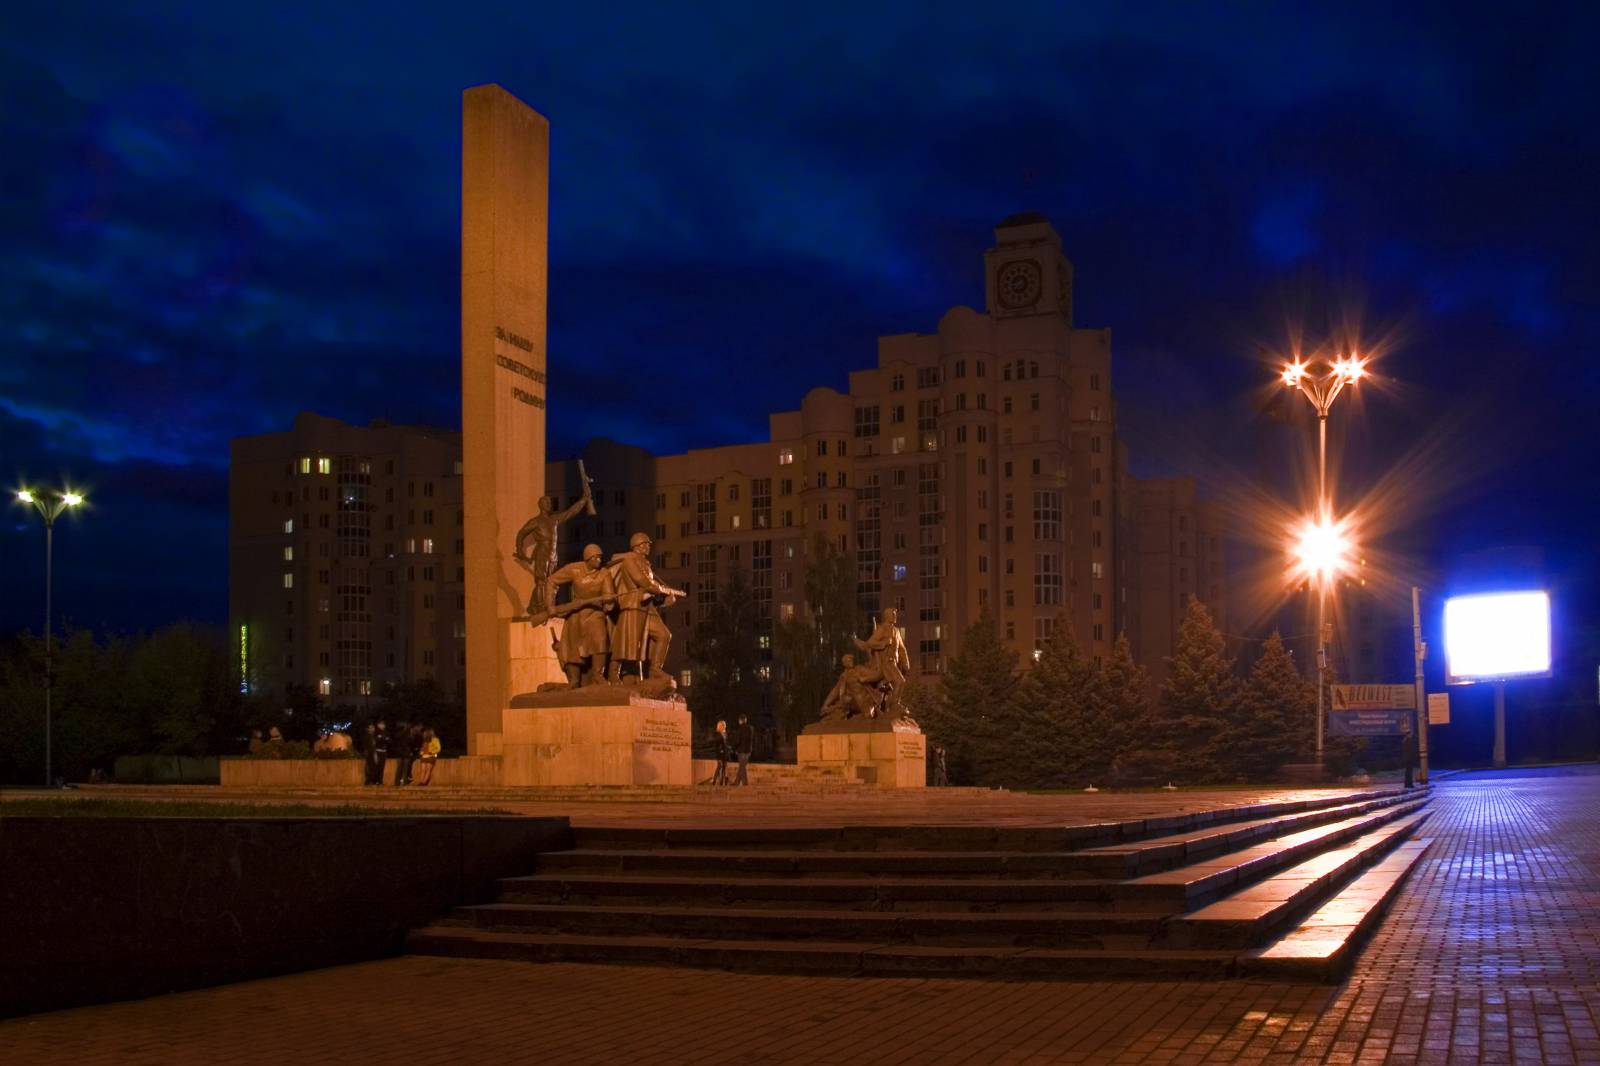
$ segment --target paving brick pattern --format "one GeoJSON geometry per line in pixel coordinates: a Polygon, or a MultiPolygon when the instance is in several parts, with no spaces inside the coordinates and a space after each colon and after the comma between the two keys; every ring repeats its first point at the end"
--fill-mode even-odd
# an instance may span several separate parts
{"type": "Polygon", "coordinates": [[[754,1064],[1154,1063],[1173,1064],[1600,1063],[1600,767],[1580,770],[1468,775],[1442,783],[1425,833],[1437,841],[1342,987],[1236,982],[1190,984],[1026,982],[766,976],[672,969],[520,963],[411,957],[104,1007],[82,1009],[0,1023],[0,1063],[320,1062],[324,1061],[754,1064]]]}

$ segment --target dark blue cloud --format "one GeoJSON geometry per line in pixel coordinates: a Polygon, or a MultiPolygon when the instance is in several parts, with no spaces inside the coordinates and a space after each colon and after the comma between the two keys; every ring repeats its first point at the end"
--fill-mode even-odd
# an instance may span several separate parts
{"type": "MultiPolygon", "coordinates": [[[[297,410],[453,425],[458,419],[456,300],[460,89],[498,80],[552,119],[551,434],[556,452],[601,433],[664,451],[760,437],[771,412],[873,360],[876,335],[933,328],[947,306],[981,301],[980,256],[999,217],[1031,207],[1052,217],[1078,269],[1079,321],[1114,328],[1122,423],[1140,471],[1186,470],[1199,461],[1273,483],[1286,479],[1288,427],[1261,415],[1262,342],[1282,342],[1287,321],[1322,336],[1358,309],[1370,332],[1403,331],[1386,369],[1404,386],[1352,413],[1346,474],[1370,482],[1452,410],[1483,410],[1478,436],[1499,442],[1501,465],[1464,485],[1434,520],[1440,556],[1498,538],[1541,542],[1572,581],[1593,583],[1585,548],[1596,514],[1587,415],[1594,394],[1600,151],[1588,7],[1342,5],[1324,12],[1256,5],[1011,5],[1002,12],[939,4],[905,11],[808,4],[804,17],[756,5],[724,11],[644,5],[536,10],[472,3],[430,8],[354,2],[299,16],[281,5],[32,5],[13,17],[0,50],[0,230],[0,471],[93,481],[97,506],[72,533],[101,585],[62,601],[121,625],[221,614],[225,597],[225,467],[229,437],[287,428],[297,410]]],[[[35,597],[31,526],[0,526],[0,623],[27,624],[35,597]]]]}

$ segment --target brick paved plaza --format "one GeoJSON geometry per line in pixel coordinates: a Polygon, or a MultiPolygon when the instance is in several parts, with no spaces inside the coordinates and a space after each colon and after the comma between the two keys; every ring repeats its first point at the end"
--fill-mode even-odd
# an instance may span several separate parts
{"type": "Polygon", "coordinates": [[[1345,984],[1337,987],[1249,982],[1171,984],[987,981],[766,976],[708,971],[410,957],[0,1023],[0,1061],[25,1063],[406,1061],[410,1062],[679,1063],[1600,1063],[1600,767],[1468,774],[1441,782],[1425,833],[1436,841],[1345,984]]]}

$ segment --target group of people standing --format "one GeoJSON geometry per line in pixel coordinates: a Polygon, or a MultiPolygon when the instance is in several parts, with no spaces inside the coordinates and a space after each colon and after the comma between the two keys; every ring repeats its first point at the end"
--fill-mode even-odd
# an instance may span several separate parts
{"type": "Polygon", "coordinates": [[[718,763],[711,783],[716,786],[729,785],[749,785],[748,765],[754,746],[755,734],[746,715],[740,715],[731,735],[725,721],[717,721],[713,738],[715,757],[718,763]],[[728,778],[728,762],[737,758],[737,778],[731,782],[728,778]]]}
{"type": "Polygon", "coordinates": [[[391,733],[383,719],[366,727],[363,750],[366,771],[365,780],[366,785],[379,785],[383,783],[386,762],[392,759],[396,765],[393,783],[398,786],[414,784],[425,785],[430,783],[434,766],[439,756],[442,745],[433,729],[405,722],[399,722],[391,733]]]}

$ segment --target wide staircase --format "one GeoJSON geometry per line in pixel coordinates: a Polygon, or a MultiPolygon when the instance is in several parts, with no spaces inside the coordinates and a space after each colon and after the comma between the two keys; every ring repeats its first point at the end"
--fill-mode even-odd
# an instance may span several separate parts
{"type": "Polygon", "coordinates": [[[514,959],[698,966],[745,970],[847,974],[1170,979],[1242,976],[1334,980],[1431,842],[1414,835],[1427,818],[1427,790],[1376,789],[1358,794],[1215,810],[1156,819],[1067,827],[906,826],[733,829],[586,828],[574,830],[575,848],[543,855],[533,873],[501,880],[494,903],[461,907],[408,938],[413,953],[514,959]]]}

